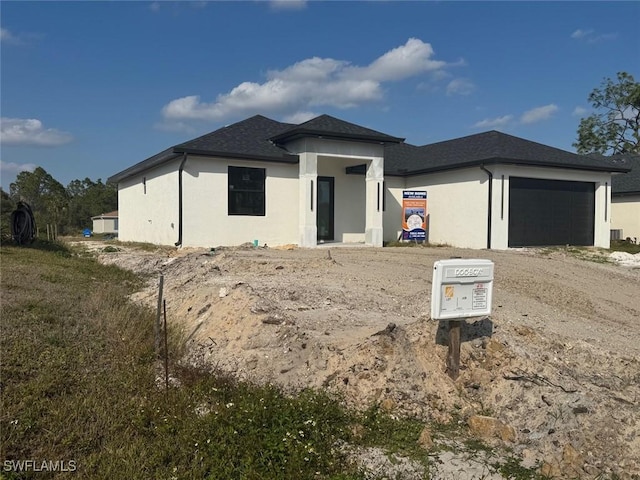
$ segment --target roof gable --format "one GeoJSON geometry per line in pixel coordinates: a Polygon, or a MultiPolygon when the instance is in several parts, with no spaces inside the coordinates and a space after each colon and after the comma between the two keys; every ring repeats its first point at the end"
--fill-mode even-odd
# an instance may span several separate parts
{"type": "Polygon", "coordinates": [[[292,125],[275,121],[261,115],[257,115],[247,119],[219,129],[192,140],[175,146],[173,152],[182,153],[202,154],[212,156],[239,156],[243,158],[268,159],[279,159],[297,162],[298,157],[289,153],[284,149],[274,144],[269,138],[291,128],[292,125]]]}
{"type": "Polygon", "coordinates": [[[118,210],[107,213],[102,213],[102,214],[91,217],[92,220],[97,219],[111,219],[118,218],[118,210]]]}
{"type": "Polygon", "coordinates": [[[311,136],[345,140],[381,143],[398,143],[403,141],[404,139],[392,136],[333,117],[325,114],[321,115],[299,125],[292,126],[288,129],[270,138],[276,143],[281,144],[300,138],[311,136]]]}

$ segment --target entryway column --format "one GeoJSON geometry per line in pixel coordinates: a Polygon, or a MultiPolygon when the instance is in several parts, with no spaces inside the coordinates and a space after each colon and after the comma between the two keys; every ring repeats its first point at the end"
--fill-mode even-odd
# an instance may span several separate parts
{"type": "Polygon", "coordinates": [[[365,235],[365,243],[372,246],[379,247],[383,246],[383,217],[384,181],[384,161],[383,157],[373,157],[372,161],[368,164],[366,174],[366,212],[365,235]]]}
{"type": "Polygon", "coordinates": [[[317,195],[317,154],[313,152],[300,152],[299,158],[299,247],[317,247],[317,227],[316,223],[317,195]]]}

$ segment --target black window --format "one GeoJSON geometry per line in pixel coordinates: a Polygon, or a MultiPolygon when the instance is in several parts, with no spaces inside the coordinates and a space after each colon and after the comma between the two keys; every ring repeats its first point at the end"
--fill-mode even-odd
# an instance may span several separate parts
{"type": "Polygon", "coordinates": [[[261,216],[265,216],[265,181],[266,173],[265,169],[259,168],[238,167],[228,166],[228,215],[240,215],[261,216]]]}

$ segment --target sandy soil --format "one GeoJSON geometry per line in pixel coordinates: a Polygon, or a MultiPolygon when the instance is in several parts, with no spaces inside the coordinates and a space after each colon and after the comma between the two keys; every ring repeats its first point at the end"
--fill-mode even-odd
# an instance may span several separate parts
{"type": "MultiPolygon", "coordinates": [[[[640,260],[626,257],[627,264],[606,263],[594,252],[595,261],[589,261],[563,250],[476,251],[447,248],[256,248],[248,247],[148,252],[125,250],[99,254],[100,260],[151,275],[148,287],[134,298],[156,308],[158,276],[162,272],[169,319],[185,334],[189,362],[211,368],[222,368],[252,381],[277,383],[287,389],[317,387],[342,392],[347,402],[359,408],[377,402],[389,412],[442,422],[465,421],[489,443],[510,447],[529,466],[540,464],[544,473],[560,478],[593,478],[614,472],[622,478],[640,478],[640,260]],[[447,324],[429,319],[433,261],[454,257],[491,259],[496,265],[492,316],[468,320],[463,323],[460,376],[455,382],[444,372],[447,349],[447,324]]],[[[448,477],[444,467],[438,478],[499,478],[467,464],[448,477]]],[[[440,456],[440,464],[456,464],[440,456]]]]}

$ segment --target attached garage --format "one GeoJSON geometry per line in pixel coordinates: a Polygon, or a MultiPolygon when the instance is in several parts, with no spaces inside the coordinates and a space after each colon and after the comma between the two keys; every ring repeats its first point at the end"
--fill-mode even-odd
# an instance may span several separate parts
{"type": "MultiPolygon", "coordinates": [[[[608,160],[583,156],[495,131],[491,131],[434,144],[417,147],[402,143],[385,147],[385,178],[388,182],[392,175],[401,176],[405,182],[391,191],[395,201],[387,203],[387,210],[400,207],[401,188],[426,191],[429,204],[429,241],[470,248],[504,249],[511,248],[572,245],[608,248],[610,244],[612,173],[628,171],[628,167],[613,165],[608,160]]],[[[385,223],[385,232],[396,224],[385,223]]],[[[400,213],[394,213],[390,218],[399,217],[400,213]]]]}
{"type": "Polygon", "coordinates": [[[509,223],[508,246],[513,247],[563,245],[594,246],[595,183],[519,177],[511,177],[509,184],[509,223]]]}

